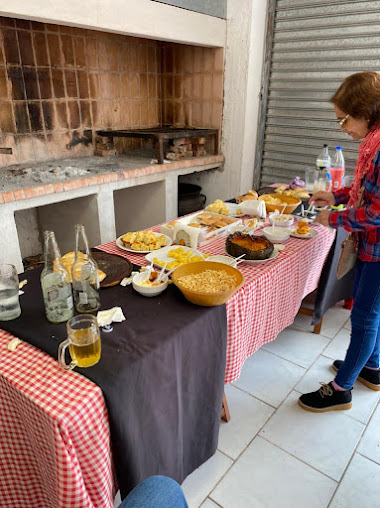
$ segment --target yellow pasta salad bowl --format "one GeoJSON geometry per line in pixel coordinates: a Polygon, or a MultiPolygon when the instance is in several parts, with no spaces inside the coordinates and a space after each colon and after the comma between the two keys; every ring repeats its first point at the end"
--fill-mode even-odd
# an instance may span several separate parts
{"type": "Polygon", "coordinates": [[[242,285],[244,281],[242,273],[237,269],[231,266],[221,263],[209,261],[202,261],[183,265],[177,268],[172,275],[172,280],[188,301],[194,304],[202,306],[217,306],[226,303],[231,297],[242,285]]]}
{"type": "Polygon", "coordinates": [[[282,213],[289,214],[293,213],[295,210],[302,202],[300,199],[290,196],[281,195],[277,194],[265,194],[258,197],[258,199],[265,202],[266,208],[267,213],[273,212],[277,210],[282,213]]]}

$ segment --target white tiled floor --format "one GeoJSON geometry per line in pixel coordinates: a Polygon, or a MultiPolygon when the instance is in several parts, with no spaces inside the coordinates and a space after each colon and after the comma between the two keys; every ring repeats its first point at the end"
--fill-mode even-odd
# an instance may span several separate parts
{"type": "Polygon", "coordinates": [[[231,414],[230,423],[221,423],[218,450],[215,456],[186,479],[182,486],[190,508],[304,508],[358,508],[364,506],[380,506],[380,392],[371,391],[359,383],[355,384],[353,394],[353,408],[348,411],[317,414],[304,411],[296,404],[300,393],[317,390],[320,382],[328,382],[335,377],[331,365],[333,359],[343,358],[348,344],[350,331],[349,312],[338,305],[326,313],[320,336],[311,333],[310,320],[307,316],[297,316],[294,323],[280,334],[274,342],[267,344],[245,362],[240,378],[232,385],[225,388],[231,414]]]}

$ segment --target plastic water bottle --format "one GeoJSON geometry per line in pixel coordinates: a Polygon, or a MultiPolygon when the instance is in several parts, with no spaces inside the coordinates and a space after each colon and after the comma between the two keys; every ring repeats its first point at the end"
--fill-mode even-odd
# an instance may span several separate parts
{"type": "Polygon", "coordinates": [[[328,151],[328,145],[324,143],[322,152],[319,154],[316,160],[316,165],[318,170],[329,170],[331,166],[331,158],[328,151]]]}
{"type": "Polygon", "coordinates": [[[345,170],[345,163],[341,147],[337,145],[334,158],[332,162],[330,170],[331,178],[331,185],[330,190],[334,191],[339,189],[342,187],[345,170]]]}

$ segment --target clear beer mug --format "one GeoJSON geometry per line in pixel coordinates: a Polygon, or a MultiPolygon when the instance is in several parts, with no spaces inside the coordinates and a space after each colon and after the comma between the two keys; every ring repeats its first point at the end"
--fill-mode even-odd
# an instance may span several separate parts
{"type": "Polygon", "coordinates": [[[71,370],[76,367],[89,367],[95,365],[99,361],[101,354],[101,342],[100,333],[96,317],[92,315],[78,315],[71,318],[67,323],[67,339],[59,345],[58,356],[59,365],[66,370],[71,370]],[[71,358],[71,362],[67,365],[65,359],[65,352],[68,346],[71,358]]]}

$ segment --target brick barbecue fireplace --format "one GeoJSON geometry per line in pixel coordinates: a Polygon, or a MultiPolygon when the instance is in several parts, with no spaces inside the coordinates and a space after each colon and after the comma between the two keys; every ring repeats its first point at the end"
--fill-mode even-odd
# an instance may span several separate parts
{"type": "Polygon", "coordinates": [[[128,230],[138,229],[176,217],[178,179],[181,175],[220,166],[224,158],[217,155],[222,118],[224,49],[180,44],[21,19],[0,17],[0,146],[8,149],[0,155],[0,210],[3,219],[0,228],[12,240],[0,254],[4,260],[12,258],[21,271],[21,258],[42,253],[41,235],[44,229],[55,229],[62,250],[72,250],[72,228],[77,221],[85,223],[92,246],[110,240],[128,230]],[[166,136],[165,147],[160,133],[156,152],[148,136],[130,137],[113,135],[107,139],[107,132],[162,131],[162,125],[175,127],[166,136]],[[189,129],[196,137],[180,140],[178,132],[189,129]],[[163,153],[171,162],[164,165],[163,153]],[[157,152],[158,164],[151,164],[157,152]],[[135,213],[142,205],[145,210],[135,213]]]}
{"type": "MultiPolygon", "coordinates": [[[[185,45],[25,20],[1,17],[0,22],[0,114],[1,146],[12,148],[13,155],[0,156],[0,167],[66,157],[94,155],[94,137],[96,129],[131,129],[157,127],[163,124],[220,129],[222,117],[223,79],[223,49],[185,45]]],[[[121,138],[116,140],[117,153],[125,153],[132,147],[141,146],[141,141],[121,138]]]]}
{"type": "Polygon", "coordinates": [[[151,0],[118,0],[114,3],[91,0],[84,4],[73,0],[62,2],[39,0],[31,2],[16,0],[0,6],[0,151],[0,236],[7,239],[0,247],[0,262],[12,262],[22,271],[22,258],[42,252],[41,233],[44,229],[55,229],[62,250],[72,249],[73,224],[84,222],[92,245],[107,242],[126,231],[173,219],[177,214],[178,181],[200,185],[210,201],[238,194],[252,186],[261,84],[260,74],[265,34],[267,0],[227,0],[226,19],[151,0]],[[176,145],[172,141],[165,153],[171,160],[162,164],[152,162],[160,153],[153,150],[152,141],[124,137],[96,140],[96,131],[158,129],[163,126],[178,128],[205,129],[218,132],[219,156],[214,153],[214,143],[203,145],[202,137],[176,145]],[[99,151],[118,154],[104,157],[95,155],[96,144],[99,151]]]}

